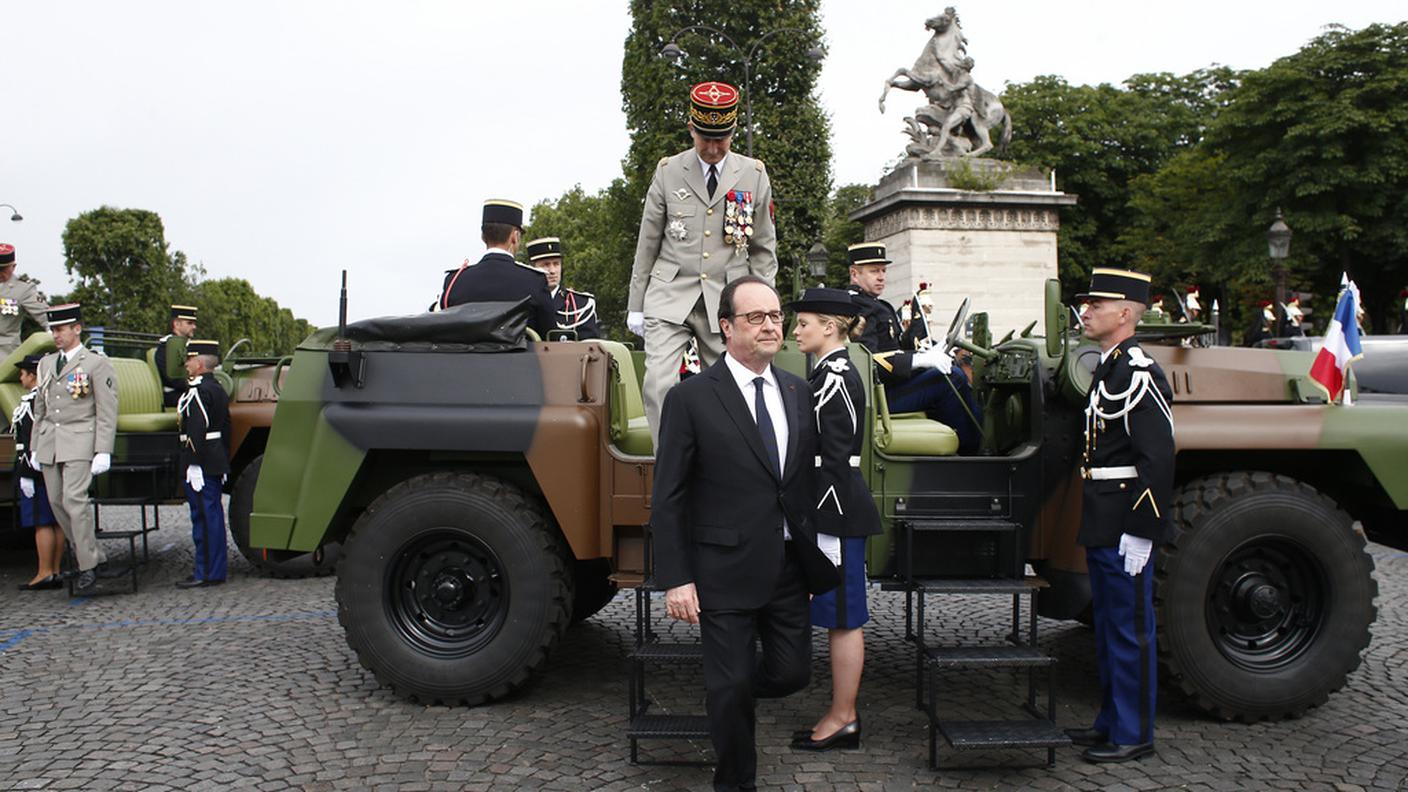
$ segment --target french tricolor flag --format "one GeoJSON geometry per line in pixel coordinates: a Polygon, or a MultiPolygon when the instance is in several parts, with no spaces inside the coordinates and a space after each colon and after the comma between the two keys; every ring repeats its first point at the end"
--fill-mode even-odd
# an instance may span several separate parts
{"type": "Polygon", "coordinates": [[[1345,394],[1346,378],[1350,364],[1362,356],[1362,349],[1357,321],[1357,289],[1351,282],[1342,290],[1333,316],[1324,336],[1322,345],[1310,369],[1309,376],[1325,393],[1332,404],[1345,394]]]}

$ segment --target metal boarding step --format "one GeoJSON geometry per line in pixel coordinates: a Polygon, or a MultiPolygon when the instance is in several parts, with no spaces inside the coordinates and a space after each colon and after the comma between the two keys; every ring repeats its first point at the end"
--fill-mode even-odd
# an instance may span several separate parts
{"type": "Polygon", "coordinates": [[[927,647],[923,649],[928,666],[938,669],[959,669],[1044,668],[1055,664],[1056,659],[1046,654],[1036,647],[1021,645],[994,645],[996,646],[927,647]]]}
{"type": "Polygon", "coordinates": [[[708,722],[707,717],[702,715],[671,715],[646,713],[632,718],[628,727],[627,735],[631,740],[648,739],[697,739],[709,737],[708,722]]]}
{"type": "Polygon", "coordinates": [[[1069,745],[1071,740],[1059,727],[1045,719],[1028,719],[1013,721],[938,721],[934,724],[951,747],[957,750],[990,749],[1036,748],[1052,749],[1069,745]]]}
{"type": "Polygon", "coordinates": [[[652,593],[659,590],[652,577],[647,575],[641,581],[635,592],[636,604],[634,642],[628,656],[628,704],[629,718],[626,734],[629,744],[629,763],[702,765],[708,762],[657,760],[642,762],[639,755],[639,743],[643,740],[684,740],[707,739],[709,735],[707,716],[700,714],[665,714],[652,711],[652,701],[647,691],[647,669],[652,666],[671,664],[701,664],[703,656],[702,645],[698,643],[663,642],[653,630],[652,593]]]}

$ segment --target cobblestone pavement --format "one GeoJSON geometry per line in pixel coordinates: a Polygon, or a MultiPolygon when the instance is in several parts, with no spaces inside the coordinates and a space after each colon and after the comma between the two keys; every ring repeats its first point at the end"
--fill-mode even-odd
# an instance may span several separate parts
{"type": "MultiPolygon", "coordinates": [[[[632,600],[621,595],[604,612],[568,632],[539,681],[511,700],[473,709],[426,707],[396,699],[359,666],[335,621],[332,579],[281,581],[256,576],[232,548],[230,584],[210,590],[180,591],[170,585],[190,572],[191,545],[183,509],[169,507],[152,542],[153,564],[143,571],[140,593],[71,601],[63,592],[17,592],[14,585],[30,575],[31,554],[4,550],[0,564],[0,786],[5,789],[264,790],[708,789],[708,767],[629,765],[626,739],[626,648],[630,642],[632,600]]],[[[1044,753],[970,754],[958,759],[998,763],[989,769],[927,769],[924,720],[913,706],[912,675],[899,597],[874,591],[863,699],[865,742],[862,750],[806,756],[787,749],[788,734],[819,714],[830,692],[823,637],[818,634],[813,685],[806,693],[759,706],[760,786],[788,790],[1012,789],[1189,790],[1298,789],[1408,789],[1408,554],[1374,545],[1381,592],[1375,638],[1346,688],[1299,721],[1245,725],[1212,722],[1169,696],[1160,702],[1157,756],[1127,766],[1093,766],[1081,762],[1075,749],[1062,749],[1055,769],[1044,768],[1044,753]]],[[[1088,725],[1096,703],[1091,632],[1073,623],[1042,621],[1043,644],[1058,657],[1059,721],[1066,726],[1088,725]]],[[[1010,673],[978,673],[956,679],[946,706],[974,717],[1004,717],[1021,698],[1022,683],[1010,673]]],[[[990,599],[958,599],[940,611],[940,630],[969,639],[999,637],[1007,614],[990,599]]],[[[666,711],[702,712],[698,672],[686,669],[650,677],[666,711]]],[[[707,761],[708,741],[645,744],[643,758],[707,761]]],[[[136,518],[108,509],[104,520],[136,518]]]]}

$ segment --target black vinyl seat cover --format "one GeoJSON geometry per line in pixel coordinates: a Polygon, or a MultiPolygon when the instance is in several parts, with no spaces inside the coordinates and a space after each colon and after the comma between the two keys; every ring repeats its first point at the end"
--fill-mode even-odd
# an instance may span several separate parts
{"type": "MultiPolygon", "coordinates": [[[[341,336],[363,349],[375,350],[410,349],[482,352],[525,351],[528,344],[526,330],[533,311],[532,298],[526,297],[516,302],[490,302],[466,303],[439,311],[410,315],[369,318],[348,324],[341,336]]],[[[314,335],[331,341],[336,333],[336,329],[326,329],[314,335]]]]}

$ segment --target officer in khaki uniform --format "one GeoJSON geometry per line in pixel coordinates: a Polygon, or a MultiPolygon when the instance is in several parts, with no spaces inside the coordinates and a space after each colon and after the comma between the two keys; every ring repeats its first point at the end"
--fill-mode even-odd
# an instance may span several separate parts
{"type": "Polygon", "coordinates": [[[170,319],[170,333],[160,337],[153,358],[163,385],[163,407],[176,407],[180,398],[188,388],[187,377],[185,371],[186,355],[186,344],[195,335],[198,319],[198,309],[194,306],[172,304],[170,319]]]}
{"type": "Polygon", "coordinates": [[[738,90],[724,83],[706,81],[691,89],[689,128],[694,147],[659,162],[646,197],[630,283],[627,324],[631,331],[644,337],[646,356],[643,390],[644,406],[653,437],[658,443],[659,418],[665,392],[678,381],[681,360],[692,338],[697,341],[704,368],[716,362],[724,350],[718,322],[719,297],[726,283],[749,273],[774,284],[777,267],[770,181],[762,161],[729,152],[737,120],[738,90]]]}
{"type": "Polygon", "coordinates": [[[21,343],[20,335],[22,319],[22,313],[26,313],[43,328],[47,329],[47,316],[48,306],[40,296],[33,283],[20,280],[15,276],[16,258],[15,248],[11,244],[0,243],[0,360],[6,359],[21,343]]]}
{"type": "Polygon", "coordinates": [[[1158,364],[1143,351],[1133,334],[1150,301],[1150,276],[1124,270],[1095,268],[1088,292],[1076,298],[1086,304],[1081,314],[1086,336],[1101,346],[1101,362],[1095,369],[1087,403],[1082,470],[1084,481],[1079,543],[1086,548],[1102,705],[1092,728],[1068,730],[1073,742],[1087,748],[1083,755],[1090,762],[1126,762],[1154,752],[1154,721],[1156,698],[1156,636],[1151,559],[1171,530],[1175,451],[1171,388],[1158,364]]]}
{"type": "Polygon", "coordinates": [[[106,357],[83,347],[80,340],[82,330],[80,305],[70,304],[50,308],[47,321],[59,351],[45,356],[38,367],[38,392],[33,405],[34,418],[33,453],[40,465],[53,511],[69,542],[73,544],[80,573],[73,593],[77,595],[92,593],[96,587],[96,567],[106,559],[97,543],[88,489],[93,476],[104,473],[110,468],[116,430],[118,395],[114,369],[106,357]]]}

